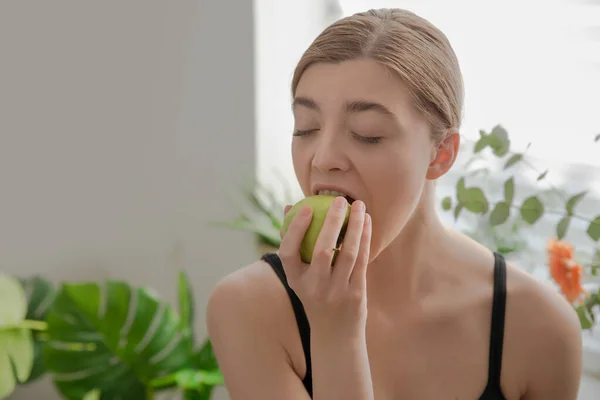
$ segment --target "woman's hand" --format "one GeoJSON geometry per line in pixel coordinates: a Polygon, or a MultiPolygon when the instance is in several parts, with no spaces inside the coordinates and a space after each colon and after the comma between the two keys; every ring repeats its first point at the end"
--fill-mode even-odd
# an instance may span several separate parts
{"type": "MultiPolygon", "coordinates": [[[[342,197],[337,197],[328,211],[325,221],[314,248],[311,264],[302,263],[299,252],[303,238],[312,218],[312,209],[307,206],[300,210],[294,218],[282,240],[279,252],[289,284],[303,304],[312,330],[330,333],[340,331],[347,335],[354,332],[364,335],[367,314],[366,301],[366,270],[369,259],[371,232],[371,218],[365,211],[364,202],[357,200],[352,204],[350,216],[342,247],[332,267],[332,261],[337,241],[346,215],[347,201],[342,197]]],[[[285,208],[286,214],[290,207],[285,208]]]]}

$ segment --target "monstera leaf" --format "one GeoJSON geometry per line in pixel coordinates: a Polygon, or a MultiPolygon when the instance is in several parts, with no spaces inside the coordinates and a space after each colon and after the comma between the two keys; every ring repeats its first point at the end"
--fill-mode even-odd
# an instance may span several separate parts
{"type": "Polygon", "coordinates": [[[117,399],[145,399],[152,380],[192,366],[191,339],[188,330],[183,330],[180,318],[172,307],[145,288],[133,288],[124,282],[108,281],[102,284],[91,283],[63,284],[47,316],[49,340],[44,349],[47,370],[52,373],[56,387],[68,399],[79,400],[92,390],[97,389],[102,400],[117,399]]]}
{"type": "Polygon", "coordinates": [[[27,299],[24,291],[18,280],[7,275],[0,273],[0,399],[4,398],[11,394],[17,383],[26,381],[30,374],[33,363],[34,352],[31,331],[23,325],[27,310],[27,299]]]}
{"type": "MultiPolygon", "coordinates": [[[[56,291],[53,285],[46,280],[38,276],[35,276],[30,278],[22,279],[20,281],[27,297],[28,306],[27,310],[26,319],[32,321],[45,321],[46,315],[56,295],[56,291]]],[[[42,350],[45,342],[43,339],[46,334],[45,332],[33,331],[32,333],[34,341],[34,359],[32,371],[26,383],[32,382],[40,377],[46,372],[44,363],[42,350]]]]}
{"type": "Polygon", "coordinates": [[[182,270],[178,275],[178,288],[179,310],[181,321],[181,329],[190,336],[190,345],[192,349],[194,345],[194,331],[193,327],[194,321],[194,300],[192,288],[189,279],[185,273],[182,270]]]}

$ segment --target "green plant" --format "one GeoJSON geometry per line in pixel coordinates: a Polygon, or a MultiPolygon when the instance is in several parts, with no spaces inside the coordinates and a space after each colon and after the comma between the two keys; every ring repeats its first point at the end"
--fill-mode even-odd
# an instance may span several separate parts
{"type": "Polygon", "coordinates": [[[255,181],[241,189],[241,195],[231,196],[236,203],[237,208],[239,215],[231,221],[225,221],[213,222],[212,225],[218,227],[250,232],[256,235],[259,241],[269,246],[275,247],[279,247],[281,243],[280,232],[282,228],[285,204],[293,204],[297,201],[292,196],[289,185],[285,180],[281,179],[285,193],[283,201],[276,195],[275,191],[255,181]]]}
{"type": "Polygon", "coordinates": [[[26,320],[27,306],[27,301],[25,293],[18,280],[8,276],[0,275],[0,394],[0,399],[8,396],[14,389],[18,382],[25,382],[29,377],[33,366],[34,354],[34,347],[31,328],[45,328],[44,324],[39,324],[35,321],[26,320]]]}
{"type": "Polygon", "coordinates": [[[213,388],[224,383],[208,338],[198,350],[195,345],[193,326],[193,296],[186,274],[179,273],[179,313],[149,289],[133,287],[125,282],[112,280],[78,283],[62,282],[57,290],[39,276],[19,281],[6,275],[0,277],[0,287],[8,289],[1,292],[8,300],[0,302],[0,315],[8,315],[0,320],[0,354],[8,352],[8,358],[14,367],[15,373],[9,368],[0,371],[10,371],[13,379],[0,379],[0,399],[13,391],[16,376],[19,383],[30,382],[49,372],[59,393],[68,400],[125,398],[130,399],[152,399],[155,393],[165,390],[181,390],[186,400],[206,400],[210,398],[213,388]],[[15,339],[20,346],[14,347],[15,339]]]}
{"type": "MultiPolygon", "coordinates": [[[[496,250],[506,253],[521,251],[526,247],[523,239],[515,245],[503,246],[498,239],[510,237],[510,234],[496,235],[500,230],[508,228],[514,233],[524,226],[531,226],[539,222],[546,215],[554,215],[559,217],[554,229],[556,238],[563,240],[575,218],[587,224],[586,234],[594,244],[600,242],[600,214],[591,218],[580,216],[575,211],[578,205],[588,192],[582,191],[570,195],[548,182],[548,170],[538,171],[526,157],[526,153],[530,146],[521,152],[510,152],[511,143],[507,131],[500,125],[496,125],[490,133],[480,131],[480,137],[474,145],[473,154],[468,160],[462,175],[458,178],[454,196],[446,196],[441,201],[442,210],[453,213],[455,221],[466,211],[478,217],[476,231],[485,238],[493,237],[496,245],[496,250]],[[485,187],[467,183],[478,174],[488,174],[491,170],[488,166],[473,168],[486,159],[486,154],[495,156],[489,163],[499,163],[504,172],[514,170],[517,165],[522,165],[535,173],[535,181],[548,183],[548,188],[527,196],[518,203],[517,198],[518,174],[512,174],[505,179],[501,188],[495,187],[488,188],[488,195],[485,187]],[[494,195],[500,199],[492,202],[494,195]]],[[[582,329],[589,329],[593,324],[593,310],[600,305],[600,290],[588,297],[583,304],[575,304],[580,315],[582,329]]],[[[590,275],[595,276],[600,265],[600,250],[597,246],[592,252],[598,255],[585,263],[586,270],[590,275]]],[[[599,135],[594,138],[596,142],[600,139],[599,135]]],[[[476,232],[470,232],[475,237],[476,232]]]]}

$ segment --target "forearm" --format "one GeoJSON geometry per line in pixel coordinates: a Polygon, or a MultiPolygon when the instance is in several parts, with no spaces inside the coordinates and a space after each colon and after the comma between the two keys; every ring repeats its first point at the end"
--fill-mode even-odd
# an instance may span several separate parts
{"type": "Polygon", "coordinates": [[[317,331],[311,331],[311,348],[313,391],[313,400],[335,400],[339,399],[350,400],[374,400],[374,395],[366,343],[364,332],[356,335],[333,335],[317,331]]]}

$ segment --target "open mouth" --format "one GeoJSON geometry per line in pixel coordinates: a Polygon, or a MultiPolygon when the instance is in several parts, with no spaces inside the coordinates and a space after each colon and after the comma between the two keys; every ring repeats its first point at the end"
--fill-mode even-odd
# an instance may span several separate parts
{"type": "Polygon", "coordinates": [[[317,194],[320,195],[338,196],[345,197],[349,204],[352,204],[356,199],[353,198],[345,194],[345,193],[333,190],[319,190],[317,194]]]}

